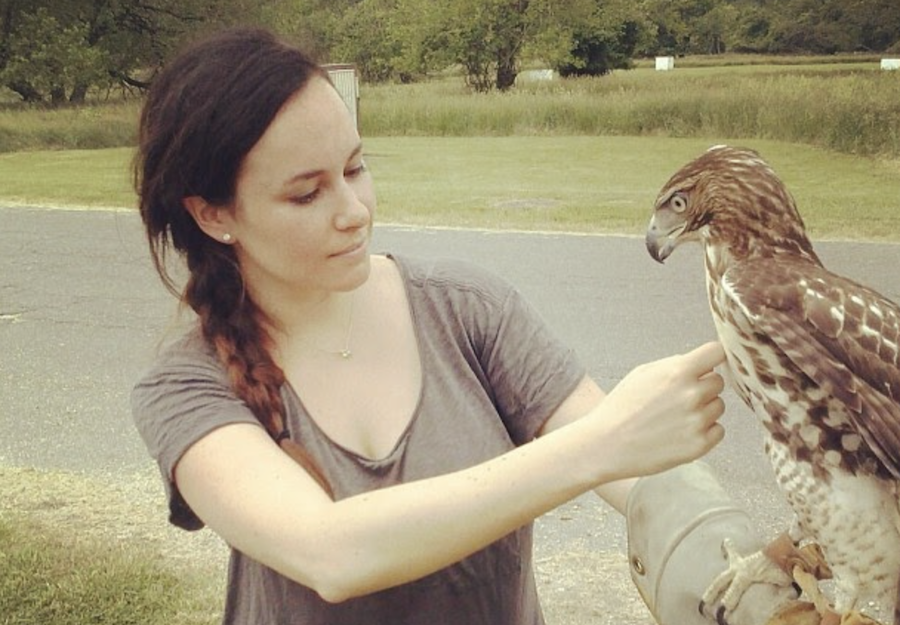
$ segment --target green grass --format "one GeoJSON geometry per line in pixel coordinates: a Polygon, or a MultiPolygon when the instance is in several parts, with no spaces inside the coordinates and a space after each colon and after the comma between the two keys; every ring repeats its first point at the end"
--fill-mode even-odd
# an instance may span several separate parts
{"type": "MultiPolygon", "coordinates": [[[[657,192],[676,169],[714,143],[729,142],[755,147],[777,169],[796,198],[813,238],[843,238],[900,241],[900,161],[856,157],[802,145],[762,140],[731,140],[725,137],[677,139],[656,137],[582,136],[518,136],[510,137],[369,137],[365,139],[367,159],[373,172],[379,200],[377,221],[428,226],[475,227],[499,229],[642,233],[657,192]]],[[[0,198],[3,202],[48,204],[62,206],[114,206],[130,208],[135,204],[129,177],[130,149],[34,152],[0,155],[0,198]]]]}
{"type": "Polygon", "coordinates": [[[0,154],[0,197],[8,201],[44,204],[126,207],[135,206],[135,197],[131,187],[130,171],[131,159],[134,151],[131,147],[93,150],[61,150],[35,151],[0,154]]]}
{"type": "Polygon", "coordinates": [[[41,525],[25,516],[0,516],[0,625],[174,625],[211,625],[218,620],[219,598],[197,592],[199,587],[188,575],[179,575],[139,547],[79,541],[77,535],[63,527],[41,525]]]}
{"type": "MultiPolygon", "coordinates": [[[[379,195],[380,221],[412,224],[642,234],[658,190],[678,167],[723,138],[702,140],[619,137],[511,137],[503,138],[376,138],[366,144],[379,195]]],[[[898,164],[835,154],[814,148],[769,141],[738,142],[756,148],[776,167],[795,196],[813,237],[900,240],[900,168],[898,164]]]]}

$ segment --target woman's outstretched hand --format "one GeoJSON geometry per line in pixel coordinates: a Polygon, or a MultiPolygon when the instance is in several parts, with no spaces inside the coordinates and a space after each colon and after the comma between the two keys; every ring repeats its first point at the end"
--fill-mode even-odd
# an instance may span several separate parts
{"type": "Polygon", "coordinates": [[[723,377],[713,370],[725,361],[725,352],[718,342],[710,342],[684,354],[669,357],[639,366],[624,377],[599,405],[595,415],[602,424],[612,429],[612,448],[604,451],[613,455],[622,471],[621,478],[655,473],[692,460],[705,454],[724,438],[724,427],[717,422],[724,412],[724,403],[720,397],[725,385],[723,377]]]}

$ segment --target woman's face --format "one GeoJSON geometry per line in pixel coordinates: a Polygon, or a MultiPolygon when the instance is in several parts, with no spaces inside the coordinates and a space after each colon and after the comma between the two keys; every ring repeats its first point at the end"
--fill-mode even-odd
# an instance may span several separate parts
{"type": "Polygon", "coordinates": [[[326,80],[316,77],[286,103],[261,138],[246,156],[238,176],[234,207],[228,216],[230,232],[245,281],[252,295],[261,299],[319,294],[356,288],[367,279],[370,269],[368,248],[376,202],[372,179],[364,163],[360,138],[347,108],[334,88],[326,80]]]}

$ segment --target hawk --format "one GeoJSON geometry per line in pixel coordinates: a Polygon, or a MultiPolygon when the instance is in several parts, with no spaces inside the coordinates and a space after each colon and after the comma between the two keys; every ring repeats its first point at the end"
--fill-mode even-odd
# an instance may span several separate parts
{"type": "Polygon", "coordinates": [[[789,534],[796,545],[803,541],[817,542],[833,576],[834,611],[860,616],[855,622],[900,623],[897,596],[900,577],[900,330],[900,307],[874,290],[826,269],[814,250],[792,196],[770,166],[753,150],[716,145],[675,173],[659,193],[646,236],[647,250],[661,263],[683,242],[698,241],[704,249],[708,299],[717,334],[725,349],[735,391],[761,421],[765,435],[765,448],[777,481],[795,515],[789,534]]]}

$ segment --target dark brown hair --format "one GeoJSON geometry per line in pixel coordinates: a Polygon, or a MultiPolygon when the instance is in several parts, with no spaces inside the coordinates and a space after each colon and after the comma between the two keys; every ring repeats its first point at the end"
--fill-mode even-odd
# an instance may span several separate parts
{"type": "Polygon", "coordinates": [[[166,287],[197,313],[204,335],[227,370],[232,387],[282,449],[302,465],[330,492],[327,483],[306,452],[289,438],[280,391],[285,377],[269,353],[270,341],[263,314],[246,292],[233,247],[216,241],[201,230],[182,203],[184,197],[199,196],[211,204],[226,206],[233,203],[238,175],[245,157],[265,132],[283,105],[315,76],[327,79],[327,74],[305,54],[261,29],[241,28],[224,31],[189,46],[169,62],[153,82],[143,106],[139,129],[139,147],[134,166],[136,190],[154,264],[166,287]],[[180,294],[166,266],[167,251],[174,250],[185,259],[190,276],[180,294]]]}

